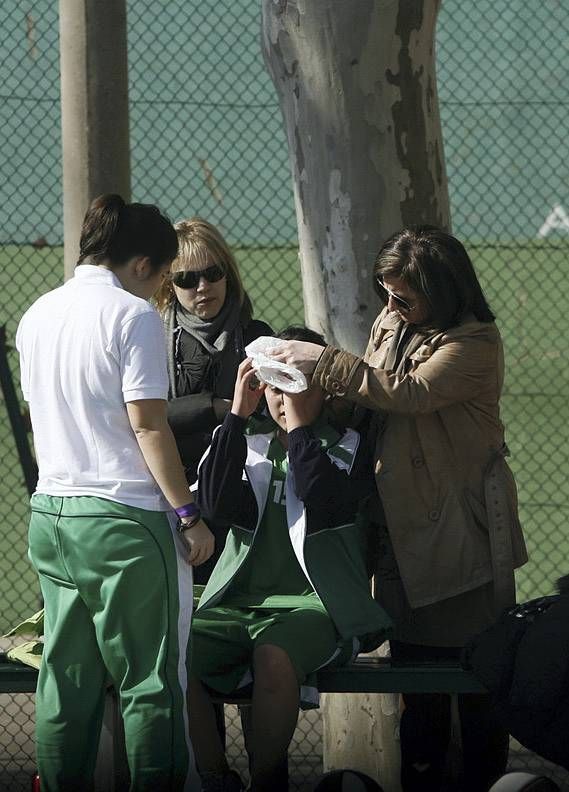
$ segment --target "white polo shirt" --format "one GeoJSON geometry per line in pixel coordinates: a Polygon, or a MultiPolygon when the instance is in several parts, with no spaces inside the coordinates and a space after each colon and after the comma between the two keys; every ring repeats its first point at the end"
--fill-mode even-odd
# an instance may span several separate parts
{"type": "Polygon", "coordinates": [[[145,462],[128,419],[125,403],[145,399],[168,399],[168,381],[164,329],[159,315],[149,303],[123,289],[117,277],[106,268],[84,264],[76,268],[74,277],[62,286],[39,298],[23,316],[17,331],[16,343],[20,356],[22,392],[29,404],[39,471],[38,493],[56,496],[95,496],[144,509],[161,511],[169,508],[145,462]]]}

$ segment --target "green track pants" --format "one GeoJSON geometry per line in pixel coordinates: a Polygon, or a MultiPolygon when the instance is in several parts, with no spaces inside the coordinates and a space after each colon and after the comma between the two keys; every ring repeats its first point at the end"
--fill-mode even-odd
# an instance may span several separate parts
{"type": "Polygon", "coordinates": [[[118,693],[125,731],[126,750],[131,777],[131,790],[138,792],[198,792],[200,787],[189,737],[186,704],[188,650],[192,600],[192,570],[177,548],[178,539],[165,513],[137,509],[95,497],[57,497],[33,495],[29,539],[29,555],[37,571],[45,603],[45,644],[36,697],[36,748],[42,792],[74,792],[91,790],[104,706],[105,689],[110,680],[118,693]]]}

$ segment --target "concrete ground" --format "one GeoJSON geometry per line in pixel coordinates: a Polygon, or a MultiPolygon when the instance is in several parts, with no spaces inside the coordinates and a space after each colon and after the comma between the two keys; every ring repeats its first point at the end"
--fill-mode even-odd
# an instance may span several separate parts
{"type": "MultiPolygon", "coordinates": [[[[12,696],[1,694],[0,699],[0,792],[29,792],[32,775],[35,769],[33,741],[34,706],[33,695],[21,694],[12,696]]],[[[318,776],[322,772],[321,719],[318,709],[301,714],[289,755],[291,789],[300,792],[310,792],[318,776]]],[[[512,741],[510,759],[510,769],[543,774],[555,781],[563,792],[569,792],[569,773],[526,751],[516,742],[512,741]]],[[[229,763],[242,774],[243,779],[247,777],[247,764],[241,734],[240,723],[236,707],[228,706],[226,711],[228,751],[229,763]]]]}
{"type": "MultiPolygon", "coordinates": [[[[29,694],[8,695],[0,694],[0,792],[29,792],[32,776],[35,770],[33,737],[34,717],[34,696],[29,694]]],[[[301,714],[290,752],[289,762],[291,783],[291,788],[303,792],[310,792],[315,780],[322,771],[321,736],[320,716],[317,710],[301,714]]],[[[247,775],[247,762],[244,750],[237,707],[228,706],[226,715],[227,727],[228,757],[231,765],[246,779],[247,775]]]]}

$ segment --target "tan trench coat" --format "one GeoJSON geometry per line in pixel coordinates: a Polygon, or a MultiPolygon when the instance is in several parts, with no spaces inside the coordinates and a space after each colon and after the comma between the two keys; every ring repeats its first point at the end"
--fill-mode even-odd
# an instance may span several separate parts
{"type": "Polygon", "coordinates": [[[498,413],[504,373],[503,348],[495,323],[482,323],[468,316],[460,326],[426,335],[415,332],[408,341],[396,374],[391,370],[394,359],[394,336],[402,324],[398,315],[385,309],[375,322],[364,358],[327,346],[316,367],[314,378],[327,392],[347,398],[383,414],[385,419],[376,439],[375,465],[376,481],[401,578],[411,608],[420,608],[472,590],[494,580],[498,610],[513,597],[513,569],[525,563],[527,556],[517,512],[517,498],[514,480],[503,458],[504,430],[498,413]]]}

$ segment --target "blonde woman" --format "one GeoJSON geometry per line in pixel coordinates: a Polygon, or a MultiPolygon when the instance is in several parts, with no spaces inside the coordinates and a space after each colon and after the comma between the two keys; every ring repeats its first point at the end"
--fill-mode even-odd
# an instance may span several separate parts
{"type": "MultiPolygon", "coordinates": [[[[168,347],[168,366],[170,385],[168,416],[190,484],[196,480],[198,462],[210,443],[212,432],[229,411],[239,364],[245,358],[244,347],[258,336],[272,334],[271,328],[265,323],[252,318],[252,305],[243,285],[235,257],[218,229],[202,218],[194,217],[175,224],[178,241],[178,255],[172,265],[170,278],[165,281],[156,298],[157,305],[165,324],[168,347]]],[[[200,570],[199,583],[213,566],[213,560],[200,570]]],[[[217,537],[217,545],[223,547],[224,535],[217,537]]]]}

